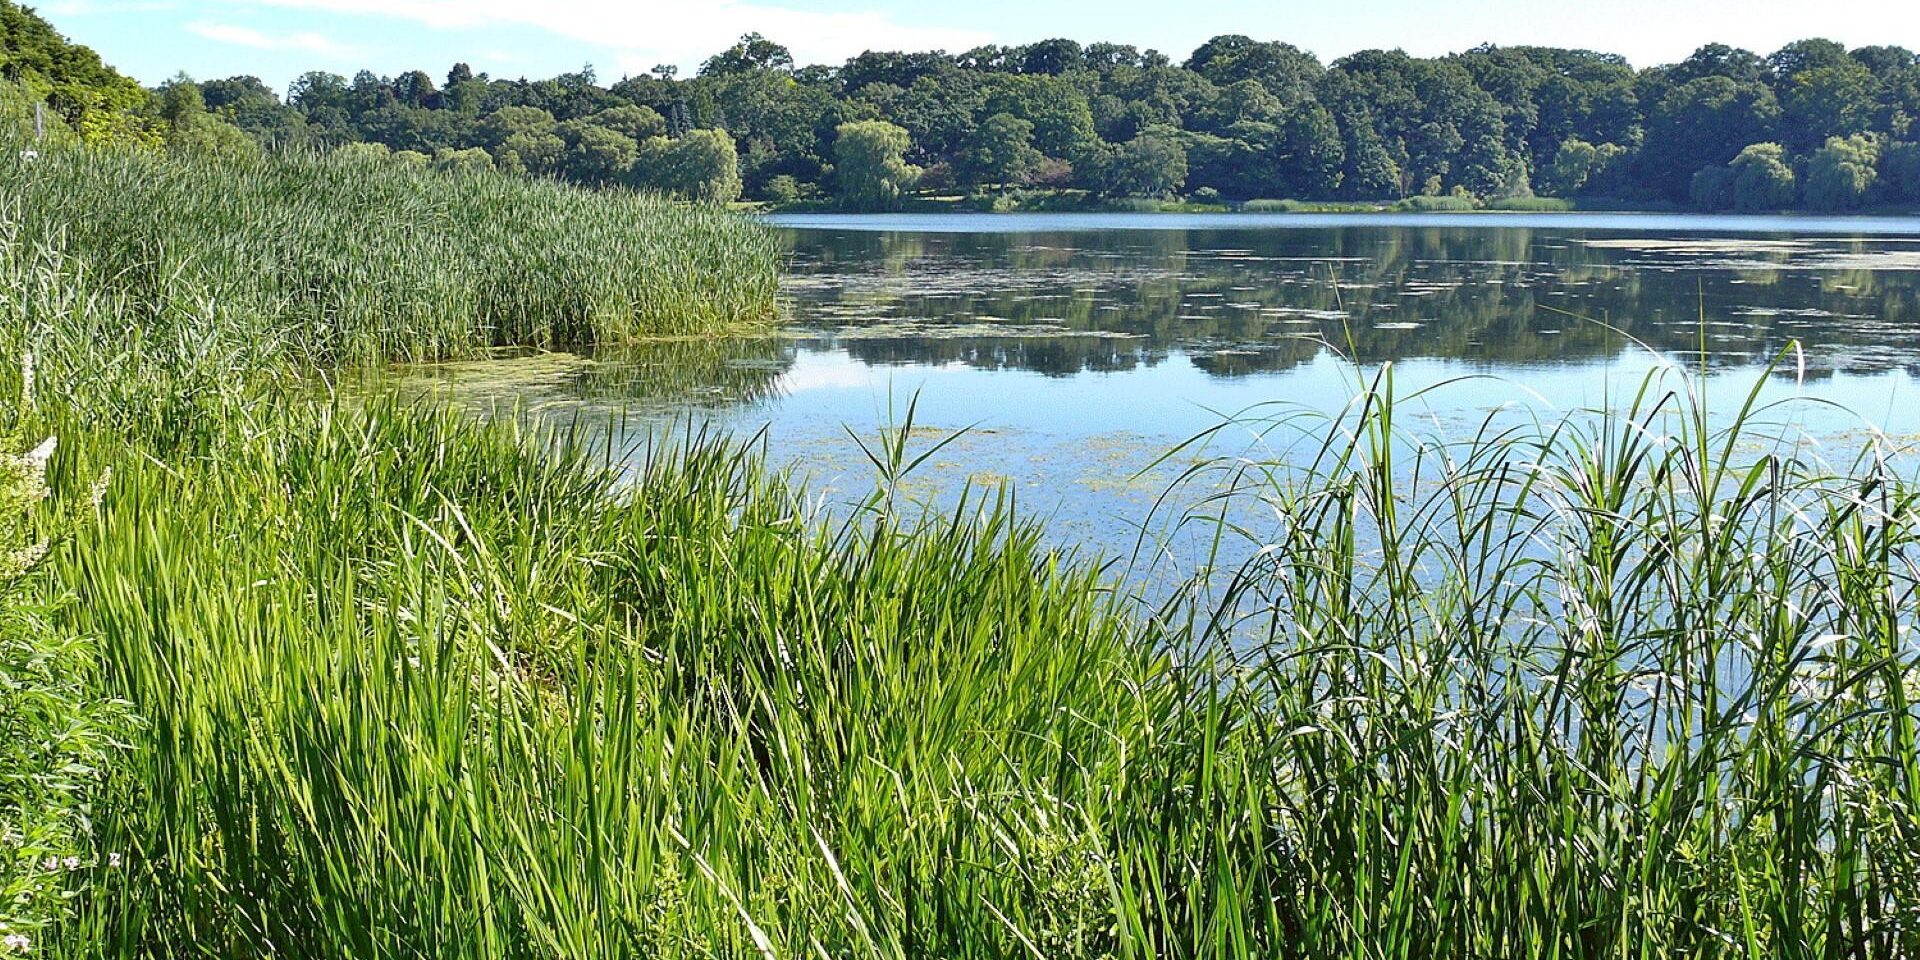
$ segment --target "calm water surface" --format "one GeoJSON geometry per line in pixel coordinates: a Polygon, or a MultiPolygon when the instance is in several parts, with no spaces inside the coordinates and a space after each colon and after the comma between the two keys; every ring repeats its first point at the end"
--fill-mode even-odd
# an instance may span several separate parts
{"type": "MultiPolygon", "coordinates": [[[[871,438],[917,398],[922,445],[971,428],[927,463],[908,486],[919,496],[939,502],[967,484],[1005,491],[1053,521],[1053,537],[1110,555],[1128,553],[1169,477],[1194,459],[1188,454],[1137,476],[1172,446],[1241,412],[1341,411],[1359,382],[1391,361],[1399,394],[1436,386],[1409,404],[1429,433],[1465,433],[1491,416],[1548,416],[1620,402],[1649,370],[1671,363],[1706,372],[1708,393],[1729,407],[1761,377],[1768,399],[1795,400],[1775,417],[1814,436],[1840,459],[1874,428],[1905,436],[1920,429],[1920,219],[1602,215],[1264,216],[1069,215],[797,216],[774,218],[787,246],[789,329],[768,341],[668,345],[600,357],[438,367],[431,376],[474,399],[510,398],[557,416],[617,409],[635,435],[692,418],[743,434],[763,431],[774,460],[793,465],[827,501],[844,501],[870,490],[874,472],[847,433],[871,438]],[[1784,371],[1764,372],[1786,350],[1784,371]]],[[[1247,450],[1251,428],[1223,432],[1209,453],[1247,450]]],[[[1285,459],[1287,444],[1271,438],[1253,452],[1285,459]]]]}

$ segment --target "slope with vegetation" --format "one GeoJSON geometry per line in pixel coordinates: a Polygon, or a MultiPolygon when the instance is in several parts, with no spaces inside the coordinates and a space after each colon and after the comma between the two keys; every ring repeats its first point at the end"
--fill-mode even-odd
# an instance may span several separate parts
{"type": "MultiPolygon", "coordinates": [[[[623,299],[725,300],[771,267],[753,227],[489,173],[466,187],[514,202],[514,216],[481,220],[443,208],[444,175],[333,159],[253,163],[76,152],[29,160],[0,156],[0,397],[0,433],[18,440],[1,463],[5,546],[26,571],[0,591],[0,823],[5,949],[55,957],[1108,957],[1909,956],[1920,946],[1920,655],[1911,638],[1920,577],[1920,499],[1898,469],[1871,456],[1841,470],[1711,431],[1683,380],[1628,414],[1428,446],[1396,425],[1390,375],[1374,379],[1346,421],[1310,429],[1321,452],[1306,468],[1231,462],[1224,481],[1276,520],[1243,566],[1143,612],[997,501],[926,516],[897,495],[916,453],[911,418],[875,445],[876,490],[853,515],[831,521],[749,449],[700,435],[656,446],[631,468],[593,438],[375,398],[329,399],[302,378],[341,359],[461,352],[490,341],[362,270],[325,203],[439,230],[451,242],[422,251],[455,281],[388,265],[456,297],[489,289],[489,249],[573,210],[639,213],[624,229],[746,237],[731,260],[658,260],[623,299]],[[167,178],[247,198],[232,225],[205,208],[187,225],[100,192],[139,183],[158,163],[167,178]],[[258,187],[293,175],[369,179],[381,199],[258,187]],[[267,251],[230,246],[252,223],[297,250],[268,271],[228,267],[267,251]],[[46,210],[117,212],[70,234],[44,220],[46,210]],[[11,456],[51,434],[57,453],[11,456]]],[[[542,264],[529,340],[607,294],[595,276],[542,264]]]]}
{"type": "MultiPolygon", "coordinates": [[[[320,388],[337,365],[757,323],[773,310],[773,249],[764,230],[707,209],[482,171],[431,171],[349,156],[239,157],[8,144],[0,158],[0,764],[0,954],[64,957],[1379,957],[1905,957],[1920,954],[1920,783],[1920,495],[1878,448],[1842,468],[1712,427],[1686,380],[1655,380],[1631,412],[1436,444],[1407,433],[1382,372],[1340,422],[1307,426],[1314,456],[1289,468],[1235,460],[1216,478],[1275,523],[1221,530],[1253,559],[1143,611],[997,500],[925,515],[899,495],[917,452],[912,417],[874,444],[875,492],[840,520],[732,440],[683,436],[630,463],[598,437],[320,388]]],[[[906,177],[885,125],[852,119],[869,190],[906,177]]]]}

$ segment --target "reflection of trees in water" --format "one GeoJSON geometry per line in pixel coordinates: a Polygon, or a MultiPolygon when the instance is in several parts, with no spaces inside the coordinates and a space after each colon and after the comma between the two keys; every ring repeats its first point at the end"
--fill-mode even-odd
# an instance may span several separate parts
{"type": "Polygon", "coordinates": [[[643,402],[713,404],[749,403],[774,397],[779,379],[793,364],[797,348],[790,342],[774,339],[719,339],[651,342],[602,349],[593,356],[595,362],[580,369],[569,381],[567,391],[577,399],[598,402],[643,402]]]}
{"type": "Polygon", "coordinates": [[[1040,337],[902,337],[853,337],[839,343],[852,358],[875,365],[938,364],[955,362],[986,370],[1024,370],[1052,376],[1067,376],[1084,372],[1117,372],[1155,366],[1166,359],[1167,351],[1140,339],[1080,336],[1040,337]]]}
{"type": "Polygon", "coordinates": [[[1727,239],[1714,247],[1671,245],[1588,246],[1583,233],[1524,229],[1353,228],[1334,230],[1086,232],[1015,234],[795,233],[793,298],[802,321],[833,324],[879,320],[1057,326],[1069,332],[1108,331],[1138,335],[1145,342],[916,339],[849,342],[849,353],[875,362],[950,361],[1060,373],[1154,362],[1173,346],[1221,355],[1201,365],[1221,376],[1276,369],[1312,358],[1313,345],[1276,349],[1277,341],[1316,337],[1366,361],[1430,357],[1527,364],[1572,361],[1613,355],[1629,346],[1629,336],[1664,352],[1696,356],[1704,334],[1709,364],[1747,364],[1776,355],[1796,338],[1806,346],[1811,368],[1866,372],[1904,366],[1920,346],[1920,274],[1908,269],[1804,269],[1822,261],[1874,256],[1890,249],[1884,241],[1821,241],[1805,249],[1727,239]]]}

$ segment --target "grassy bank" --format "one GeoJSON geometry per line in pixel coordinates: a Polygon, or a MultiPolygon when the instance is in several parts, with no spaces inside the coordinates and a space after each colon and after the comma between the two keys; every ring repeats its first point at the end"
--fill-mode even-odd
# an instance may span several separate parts
{"type": "Polygon", "coordinates": [[[624,481],[591,424],[559,437],[421,404],[286,397],[255,355],[193,349],[219,315],[177,316],[167,342],[112,378],[84,375],[144,346],[88,335],[166,313],[75,255],[36,251],[0,233],[0,396],[21,396],[0,431],[61,438],[47,504],[79,515],[20,595],[43,624],[35,649],[66,643],[79,705],[126,703],[100,782],[82,785],[75,863],[31,874],[74,895],[46,901],[31,949],[71,957],[1330,957],[1912,956],[1920,952],[1920,658],[1913,641],[1920,501],[1898,470],[1872,457],[1837,468],[1709,426],[1682,378],[1656,383],[1633,412],[1440,440],[1408,432],[1383,376],[1338,423],[1274,420],[1317,444],[1304,464],[1224,463],[1197,479],[1271,518],[1265,526],[1221,528],[1223,558],[1253,556],[1150,612],[1117,601],[1088,562],[1046,550],[1039,530],[994,500],[935,516],[900,507],[891,486],[916,453],[905,429],[877,445],[875,494],[852,517],[831,521],[749,449],[697,435],[652,450],[624,481]],[[22,378],[28,342],[69,350],[22,378]]]}

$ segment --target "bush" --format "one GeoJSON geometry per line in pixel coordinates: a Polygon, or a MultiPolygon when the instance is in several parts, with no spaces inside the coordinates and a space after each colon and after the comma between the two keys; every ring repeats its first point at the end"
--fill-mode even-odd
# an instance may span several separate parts
{"type": "Polygon", "coordinates": [[[801,199],[803,195],[800,183],[793,175],[782,174],[770,178],[762,190],[764,199],[779,204],[794,203],[801,199]]]}
{"type": "Polygon", "coordinates": [[[1516,212],[1545,212],[1549,213],[1570,212],[1579,208],[1572,200],[1552,197],[1529,196],[1527,197],[1511,197],[1495,199],[1486,203],[1484,208],[1488,210],[1516,212]]]}
{"type": "Polygon", "coordinates": [[[1403,212],[1471,212],[1481,208],[1481,204],[1471,196],[1445,195],[1437,196],[1421,195],[1406,198],[1396,203],[1394,209],[1403,212]]]}

